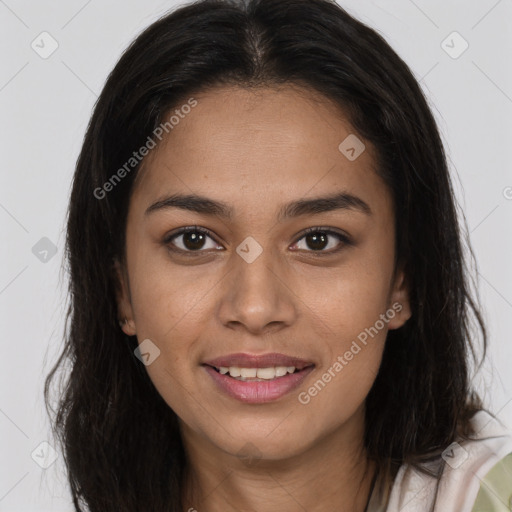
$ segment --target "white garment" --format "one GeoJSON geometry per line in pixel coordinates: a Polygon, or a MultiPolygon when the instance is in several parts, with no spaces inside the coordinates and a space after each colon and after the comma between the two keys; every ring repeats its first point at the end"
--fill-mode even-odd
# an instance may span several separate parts
{"type": "MultiPolygon", "coordinates": [[[[471,512],[480,488],[481,481],[492,467],[512,451],[512,431],[485,411],[478,411],[471,420],[477,433],[474,437],[478,439],[466,442],[454,443],[443,452],[443,458],[446,462],[439,484],[438,494],[434,512],[471,512]]],[[[400,467],[393,484],[387,507],[381,503],[378,495],[372,496],[367,512],[429,512],[435,499],[437,479],[424,474],[406,464],[400,467]]]]}

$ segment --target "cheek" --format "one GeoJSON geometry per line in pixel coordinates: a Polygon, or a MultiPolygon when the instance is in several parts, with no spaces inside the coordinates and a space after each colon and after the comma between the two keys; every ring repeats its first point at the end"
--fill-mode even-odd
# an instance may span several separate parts
{"type": "Polygon", "coordinates": [[[315,312],[315,316],[325,325],[326,331],[330,338],[334,338],[342,344],[357,337],[359,333],[372,326],[388,308],[389,282],[392,270],[381,264],[361,259],[346,267],[338,269],[320,282],[313,280],[304,291],[303,297],[308,297],[307,304],[315,312]]]}
{"type": "Polygon", "coordinates": [[[337,331],[337,337],[332,335],[324,352],[330,356],[325,359],[314,380],[308,383],[308,386],[299,390],[298,400],[309,420],[307,428],[333,430],[350,419],[363,404],[376,378],[381,363],[387,331],[387,327],[382,325],[371,315],[366,315],[367,321],[347,319],[344,327],[337,331]]]}
{"type": "Polygon", "coordinates": [[[135,274],[141,278],[136,279],[132,299],[136,324],[138,334],[163,340],[184,339],[179,333],[186,328],[188,334],[185,338],[193,337],[194,331],[200,329],[208,302],[208,294],[213,292],[217,280],[201,266],[180,267],[172,264],[160,255],[158,258],[146,259],[147,263],[136,269],[135,274]]]}
{"type": "Polygon", "coordinates": [[[183,409],[179,406],[187,400],[187,394],[193,391],[191,377],[198,369],[194,364],[199,342],[205,331],[205,323],[210,316],[205,309],[208,303],[207,292],[215,285],[210,276],[192,276],[192,272],[184,273],[165,265],[159,269],[154,265],[135,268],[134,277],[142,276],[133,280],[132,300],[138,343],[148,339],[158,348],[159,356],[146,369],[155,386],[169,406],[176,410],[183,409]]]}
{"type": "Polygon", "coordinates": [[[391,273],[390,266],[376,260],[360,260],[348,268],[342,269],[320,287],[309,288],[310,308],[314,313],[313,317],[319,319],[317,342],[322,344],[323,359],[322,366],[312,386],[299,390],[304,393],[301,403],[312,412],[307,414],[313,422],[330,423],[333,428],[350,417],[363,403],[377,375],[382,358],[390,317],[386,316],[389,278],[391,273]],[[328,411],[327,417],[323,412],[328,411]]]}

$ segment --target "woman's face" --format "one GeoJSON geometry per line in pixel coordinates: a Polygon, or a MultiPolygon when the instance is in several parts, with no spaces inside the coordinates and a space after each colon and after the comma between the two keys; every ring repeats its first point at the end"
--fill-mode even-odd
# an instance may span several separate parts
{"type": "Polygon", "coordinates": [[[388,329],[398,329],[410,316],[406,288],[401,272],[394,273],[394,217],[391,193],[375,172],[375,156],[369,143],[363,148],[339,110],[315,93],[289,86],[278,89],[219,88],[193,97],[198,102],[192,109],[182,109],[178,121],[160,145],[150,151],[132,197],[127,222],[127,267],[120,273],[123,289],[119,297],[120,316],[129,319],[123,328],[128,335],[136,334],[149,376],[165,401],[178,414],[185,441],[232,455],[278,459],[300,455],[337,432],[362,436],[365,400],[378,371],[388,329]],[[191,196],[186,200],[165,203],[170,196],[191,196]],[[179,229],[196,225],[200,229],[184,235],[179,229]],[[307,367],[297,373],[280,375],[292,367],[307,367]],[[253,380],[254,368],[259,368],[262,381],[253,380]],[[217,372],[213,367],[231,367],[228,374],[217,372]],[[236,367],[246,368],[238,379],[236,367]],[[270,354],[269,359],[256,358],[270,354]]]}

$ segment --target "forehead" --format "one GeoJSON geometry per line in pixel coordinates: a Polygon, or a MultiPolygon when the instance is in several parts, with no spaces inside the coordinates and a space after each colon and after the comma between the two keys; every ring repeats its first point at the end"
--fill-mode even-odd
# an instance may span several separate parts
{"type": "Polygon", "coordinates": [[[360,194],[382,194],[383,184],[375,171],[376,161],[372,147],[368,144],[355,160],[351,160],[339,149],[342,142],[357,135],[341,108],[326,98],[311,90],[291,85],[278,87],[250,89],[238,87],[219,87],[192,96],[198,104],[180,117],[179,121],[144,161],[141,180],[137,183],[134,195],[147,203],[174,192],[199,194],[235,204],[243,196],[245,204],[280,203],[309,195],[316,196],[341,189],[360,194]]]}

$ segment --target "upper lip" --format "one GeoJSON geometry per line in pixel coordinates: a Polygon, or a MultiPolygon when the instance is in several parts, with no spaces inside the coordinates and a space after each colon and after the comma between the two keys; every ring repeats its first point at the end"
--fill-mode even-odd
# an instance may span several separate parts
{"type": "Polygon", "coordinates": [[[234,353],[203,362],[207,365],[217,367],[263,368],[283,366],[288,367],[292,366],[300,370],[306,367],[313,366],[314,363],[297,357],[289,356],[279,353],[269,353],[260,355],[256,355],[244,353],[234,353]]]}

